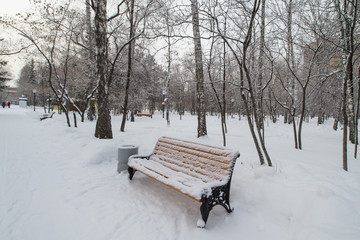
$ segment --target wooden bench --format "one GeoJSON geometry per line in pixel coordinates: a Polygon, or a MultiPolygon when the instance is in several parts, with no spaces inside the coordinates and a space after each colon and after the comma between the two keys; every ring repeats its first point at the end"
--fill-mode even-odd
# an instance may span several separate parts
{"type": "Polygon", "coordinates": [[[55,113],[56,112],[50,112],[52,113],[47,113],[43,114],[41,118],[40,117],[40,121],[41,121],[48,118],[52,118],[55,113]]]}
{"type": "Polygon", "coordinates": [[[139,117],[142,117],[143,116],[152,118],[152,114],[148,113],[137,113],[138,118],[139,117]]]}
{"type": "Polygon", "coordinates": [[[136,155],[129,157],[128,166],[129,178],[132,179],[135,172],[138,171],[201,203],[200,210],[202,218],[197,223],[198,227],[205,227],[210,212],[214,206],[219,204],[225,208],[228,213],[232,212],[229,201],[230,195],[230,189],[232,174],[236,160],[241,154],[225,148],[211,146],[168,137],[160,137],[151,156],[142,156],[136,155]]]}

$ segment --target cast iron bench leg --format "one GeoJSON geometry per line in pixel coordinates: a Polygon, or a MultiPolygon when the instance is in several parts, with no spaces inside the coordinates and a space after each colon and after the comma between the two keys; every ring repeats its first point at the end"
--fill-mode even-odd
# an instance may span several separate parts
{"type": "Polygon", "coordinates": [[[134,168],[128,167],[129,179],[132,180],[133,176],[134,175],[136,170],[132,169],[134,168]]]}
{"type": "Polygon", "coordinates": [[[201,201],[202,199],[202,203],[200,207],[200,211],[202,216],[202,219],[204,222],[206,224],[209,214],[212,209],[211,199],[204,195],[203,194],[201,201]]]}

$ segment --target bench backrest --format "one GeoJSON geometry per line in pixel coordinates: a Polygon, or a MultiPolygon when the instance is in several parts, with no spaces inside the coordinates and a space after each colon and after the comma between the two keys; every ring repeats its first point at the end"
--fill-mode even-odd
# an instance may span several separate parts
{"type": "Polygon", "coordinates": [[[228,181],[231,176],[236,159],[239,155],[239,153],[226,148],[211,146],[168,137],[162,137],[158,140],[151,158],[153,160],[158,161],[176,171],[185,173],[201,179],[205,182],[220,181],[228,181]]]}

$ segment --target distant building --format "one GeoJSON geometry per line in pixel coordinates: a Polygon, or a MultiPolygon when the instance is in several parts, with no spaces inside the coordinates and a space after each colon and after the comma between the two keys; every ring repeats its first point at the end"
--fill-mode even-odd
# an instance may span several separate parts
{"type": "Polygon", "coordinates": [[[6,102],[11,102],[11,104],[18,104],[18,100],[19,98],[17,88],[13,87],[5,87],[5,88],[1,93],[0,91],[0,96],[1,102],[5,101],[6,102]]]}

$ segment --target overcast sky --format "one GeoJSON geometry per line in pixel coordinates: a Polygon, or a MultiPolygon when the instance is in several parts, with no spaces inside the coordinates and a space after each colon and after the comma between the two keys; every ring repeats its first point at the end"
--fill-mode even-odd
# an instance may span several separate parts
{"type": "MultiPolygon", "coordinates": [[[[0,16],[14,16],[18,13],[22,13],[26,11],[30,6],[30,0],[0,0],[0,16]]],[[[7,71],[9,71],[11,75],[11,76],[14,80],[18,77],[20,69],[21,69],[24,64],[22,60],[15,56],[11,57],[7,57],[6,59],[8,62],[8,67],[7,71]]],[[[11,81],[6,84],[12,86],[16,85],[14,81],[11,81]]],[[[1,38],[1,33],[0,36],[1,38]]]]}
{"type": "Polygon", "coordinates": [[[27,8],[30,6],[30,0],[0,0],[0,14],[3,15],[7,15],[12,16],[16,14],[17,13],[22,12],[27,8]]]}

